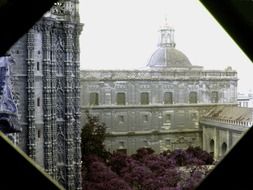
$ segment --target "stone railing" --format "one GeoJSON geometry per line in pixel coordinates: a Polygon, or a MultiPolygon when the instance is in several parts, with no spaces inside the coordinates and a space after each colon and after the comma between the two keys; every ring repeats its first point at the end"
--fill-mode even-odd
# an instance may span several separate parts
{"type": "Polygon", "coordinates": [[[225,119],[220,119],[207,117],[203,117],[202,116],[201,121],[214,121],[220,123],[229,125],[234,126],[236,126],[247,127],[247,128],[252,126],[253,125],[253,121],[240,121],[225,119]]]}

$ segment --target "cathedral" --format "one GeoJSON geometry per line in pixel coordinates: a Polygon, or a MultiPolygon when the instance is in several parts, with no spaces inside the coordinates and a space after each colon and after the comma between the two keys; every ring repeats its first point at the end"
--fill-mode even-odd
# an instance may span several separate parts
{"type": "Polygon", "coordinates": [[[16,144],[42,167],[49,174],[62,184],[67,189],[81,189],[81,176],[80,123],[80,115],[79,110],[80,94],[79,85],[80,87],[79,38],[82,28],[80,21],[78,9],[78,0],[66,0],[55,3],[51,10],[44,15],[21,39],[14,44],[8,52],[9,61],[2,62],[0,59],[1,79],[1,85],[0,112],[0,127],[2,128],[4,122],[8,123],[13,131],[19,131],[19,133],[9,135],[16,144]]]}
{"type": "Polygon", "coordinates": [[[174,29],[165,24],[160,30],[160,39],[157,50],[152,55],[145,69],[139,70],[84,70],[80,72],[79,49],[79,37],[82,30],[78,9],[78,0],[64,0],[57,3],[9,50],[6,56],[0,58],[0,130],[7,134],[13,142],[33,159],[61,184],[67,189],[81,189],[81,165],[80,132],[86,121],[85,112],[87,110],[106,124],[107,129],[106,148],[110,151],[119,151],[131,154],[141,147],[150,147],[158,153],[165,150],[173,150],[190,146],[199,146],[209,152],[213,153],[215,159],[219,159],[239,140],[241,136],[253,124],[252,109],[237,107],[237,72],[230,67],[220,70],[206,70],[201,66],[193,65],[184,53],[178,50],[174,38],[174,29]]]}
{"type": "Polygon", "coordinates": [[[211,109],[218,106],[233,107],[237,106],[237,72],[230,67],[223,70],[206,70],[201,66],[193,65],[184,53],[176,49],[176,44],[174,38],[174,29],[166,24],[160,29],[160,40],[157,48],[151,57],[145,69],[139,70],[85,70],[81,71],[81,125],[85,125],[85,110],[89,110],[91,114],[97,116],[100,120],[106,124],[107,129],[106,148],[111,151],[121,151],[130,154],[134,153],[139,147],[149,147],[158,152],[191,146],[198,146],[203,147],[203,127],[200,123],[201,118],[211,109]]]}

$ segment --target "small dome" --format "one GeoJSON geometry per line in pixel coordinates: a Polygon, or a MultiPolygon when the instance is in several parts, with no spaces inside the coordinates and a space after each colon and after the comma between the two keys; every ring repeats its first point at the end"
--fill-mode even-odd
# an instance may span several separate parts
{"type": "Polygon", "coordinates": [[[153,54],[151,57],[147,66],[153,68],[162,68],[179,67],[191,67],[191,64],[189,60],[182,52],[178,50],[173,47],[159,47],[153,54]]]}

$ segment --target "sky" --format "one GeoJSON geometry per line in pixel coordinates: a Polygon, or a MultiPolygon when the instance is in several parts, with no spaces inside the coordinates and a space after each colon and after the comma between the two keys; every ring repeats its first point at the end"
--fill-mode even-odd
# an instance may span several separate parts
{"type": "Polygon", "coordinates": [[[206,69],[213,69],[222,70],[230,66],[238,72],[238,92],[246,93],[253,90],[253,85],[251,86],[250,82],[252,78],[253,64],[238,46],[200,2],[196,0],[95,0],[80,0],[80,13],[81,21],[84,25],[80,40],[81,55],[80,58],[82,70],[87,69],[110,69],[112,70],[117,69],[128,70],[144,68],[151,56],[157,48],[159,40],[159,30],[164,24],[166,18],[169,25],[175,29],[175,36],[176,48],[184,53],[189,59],[192,64],[202,66],[206,69]]]}

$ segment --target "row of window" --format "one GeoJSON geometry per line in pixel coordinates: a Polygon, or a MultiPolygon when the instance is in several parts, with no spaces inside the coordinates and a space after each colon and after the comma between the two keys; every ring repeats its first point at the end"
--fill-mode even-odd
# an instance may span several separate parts
{"type": "Polygon", "coordinates": [[[245,101],[239,101],[238,105],[239,103],[239,107],[249,107],[248,103],[249,105],[249,102],[245,101]]]}
{"type": "MultiPolygon", "coordinates": [[[[126,105],[126,94],[122,92],[120,92],[116,94],[116,104],[119,105],[126,105]]],[[[95,92],[91,92],[89,98],[89,104],[92,105],[99,105],[99,94],[95,92]]],[[[142,92],[140,95],[140,101],[141,105],[146,105],[150,103],[149,93],[147,92],[142,92]]],[[[165,92],[164,95],[164,104],[173,104],[173,93],[171,92],[165,92]]],[[[192,91],[192,92],[189,93],[189,103],[197,103],[198,99],[197,96],[197,92],[192,91]]],[[[218,103],[218,93],[217,91],[213,91],[211,95],[211,102],[214,103],[218,103]]]]}
{"type": "MultiPolygon", "coordinates": [[[[118,115],[118,119],[119,123],[123,124],[125,122],[126,116],[122,115],[118,115]]],[[[164,118],[165,123],[167,123],[171,122],[171,114],[166,114],[165,113],[164,118]]],[[[149,120],[149,115],[145,114],[143,115],[142,116],[142,121],[144,122],[148,122],[149,120]]]]}

